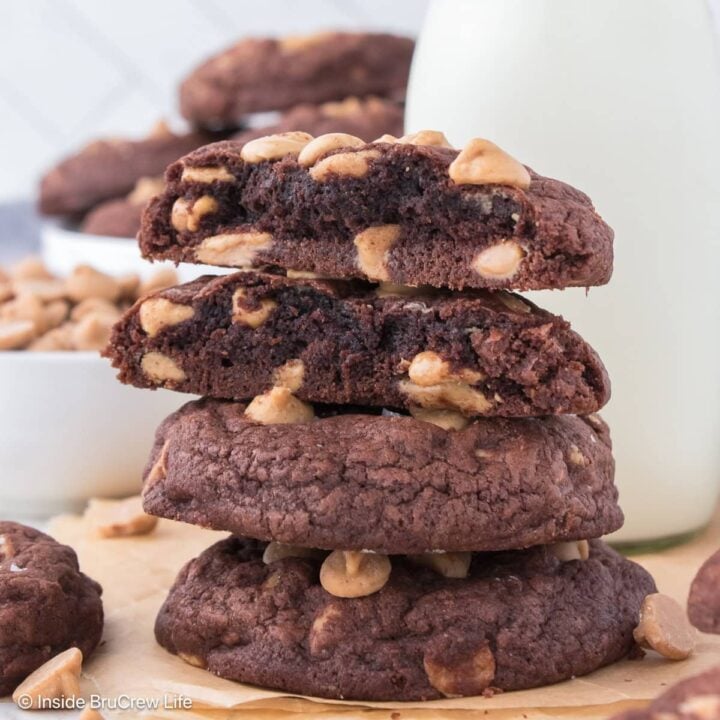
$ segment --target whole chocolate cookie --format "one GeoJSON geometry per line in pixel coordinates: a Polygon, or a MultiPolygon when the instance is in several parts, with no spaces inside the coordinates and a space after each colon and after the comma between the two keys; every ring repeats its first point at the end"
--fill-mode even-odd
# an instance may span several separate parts
{"type": "Polygon", "coordinates": [[[80,572],[76,555],[70,547],[62,545],[43,533],[13,522],[0,521],[0,696],[7,695],[32,672],[57,654],[71,647],[79,647],[85,658],[89,656],[100,641],[103,627],[103,612],[100,585],[80,572]]]}
{"type": "Polygon", "coordinates": [[[347,133],[361,138],[369,142],[385,134],[401,135],[403,131],[404,112],[401,105],[393,101],[375,97],[361,98],[351,97],[339,102],[330,102],[319,105],[305,104],[299,105],[284,113],[276,124],[259,128],[246,129],[233,136],[232,141],[243,143],[268,135],[293,131],[304,131],[316,136],[331,133],[347,133]]]}
{"type": "Polygon", "coordinates": [[[702,673],[683,680],[673,686],[644,709],[628,711],[615,716],[612,720],[718,720],[720,716],[720,665],[702,673]]]}
{"type": "Polygon", "coordinates": [[[218,139],[218,135],[196,132],[180,135],[172,133],[165,125],[155,128],[149,136],[141,140],[117,139],[96,140],[64,159],[41,179],[39,194],[39,210],[46,215],[78,215],[109,199],[114,199],[128,194],[140,178],[162,175],[167,165],[194,149],[218,139]]]}
{"type": "Polygon", "coordinates": [[[307,695],[356,700],[414,700],[534,687],[582,675],[622,658],[634,647],[633,632],[643,598],[655,589],[650,575],[600,542],[592,541],[588,560],[562,562],[546,548],[474,556],[466,578],[448,578],[399,556],[391,558],[392,569],[386,584],[376,593],[354,599],[331,596],[318,582],[320,558],[285,558],[267,565],[262,561],[263,547],[254,542],[232,537],[213,546],[183,568],[158,616],[155,631],[159,644],[182,658],[221,677],[307,695]]]}
{"type": "Polygon", "coordinates": [[[688,602],[688,616],[692,624],[700,630],[707,633],[720,634],[720,551],[718,551],[703,564],[691,585],[688,602]]]}
{"type": "Polygon", "coordinates": [[[141,387],[162,387],[219,398],[246,400],[264,392],[274,385],[288,383],[299,398],[312,402],[402,408],[453,409],[470,416],[531,416],[572,413],[585,414],[597,411],[609,398],[609,383],[604,367],[593,350],[561,319],[510,293],[477,291],[463,293],[411,291],[418,294],[392,294],[365,284],[293,279],[280,276],[242,272],[220,277],[206,276],[187,284],[164,290],[137,302],[115,326],[107,352],[123,382],[141,387]]]}
{"type": "Polygon", "coordinates": [[[313,35],[281,38],[250,38],[241,41],[203,63],[182,82],[180,90],[180,107],[182,115],[197,126],[220,127],[236,127],[248,113],[288,109],[303,102],[315,104],[356,96],[376,95],[398,99],[404,97],[414,45],[412,39],[381,33],[326,32],[313,35]]]}
{"type": "MultiPolygon", "coordinates": [[[[599,417],[560,416],[537,419],[479,419],[452,431],[413,417],[372,414],[351,408],[317,407],[317,420],[301,424],[261,424],[245,413],[243,404],[205,399],[188,403],[161,424],[145,473],[144,509],[151,514],[268,541],[328,549],[367,549],[383,553],[419,553],[435,550],[463,551],[500,550],[597,537],[620,528],[622,519],[613,482],[614,468],[608,429],[599,417]]],[[[441,413],[439,422],[453,418],[441,413]]]]}
{"type": "Polygon", "coordinates": [[[134,238],[139,231],[142,213],[145,206],[150,199],[161,192],[164,186],[163,178],[141,178],[136,184],[134,189],[124,198],[109,200],[98,205],[89,212],[82,221],[80,228],[82,232],[96,235],[127,238],[134,238]]]}
{"type": "Polygon", "coordinates": [[[613,232],[596,213],[588,197],[577,189],[530,171],[490,142],[474,139],[460,152],[449,147],[441,133],[427,131],[397,140],[389,137],[368,145],[355,136],[329,134],[315,139],[303,132],[275,135],[243,143],[228,141],[207,146],[170,165],[166,174],[167,190],[151,202],[144,215],[139,241],[144,257],[243,268],[271,265],[336,278],[361,278],[412,286],[425,285],[458,289],[480,287],[524,290],[599,285],[608,282],[612,270],[613,232]]]}

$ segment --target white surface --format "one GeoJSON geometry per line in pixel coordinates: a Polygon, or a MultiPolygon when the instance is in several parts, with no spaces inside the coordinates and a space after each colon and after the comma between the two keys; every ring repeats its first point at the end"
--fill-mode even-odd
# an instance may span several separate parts
{"type": "Polygon", "coordinates": [[[62,511],[81,508],[87,498],[93,496],[120,496],[138,493],[141,487],[141,475],[158,425],[167,415],[192,397],[163,390],[153,392],[120,385],[108,361],[93,353],[79,352],[52,353],[0,352],[0,466],[3,470],[0,485],[0,505],[2,516],[19,515],[45,516],[62,511]]]}
{"type": "Polygon", "coordinates": [[[422,22],[427,0],[263,0],[101,0],[25,0],[3,3],[3,40],[0,44],[0,126],[2,130],[0,174],[0,199],[19,198],[33,195],[36,180],[55,160],[100,134],[139,136],[146,133],[158,117],[177,117],[177,85],[181,78],[201,60],[244,36],[253,34],[274,35],[311,32],[328,28],[366,28],[416,34],[422,22]]]}
{"type": "Polygon", "coordinates": [[[562,178],[588,192],[602,215],[616,231],[614,277],[609,286],[596,289],[534,294],[540,306],[562,313],[597,350],[607,366],[613,385],[613,398],[604,413],[613,433],[620,499],[628,520],[619,538],[633,541],[697,529],[709,519],[720,487],[720,298],[716,272],[720,264],[720,172],[720,79],[716,41],[706,0],[605,0],[596,3],[573,0],[436,0],[429,12],[412,73],[407,119],[408,131],[441,126],[458,145],[474,135],[488,137],[545,175],[562,178]]]}
{"type": "Polygon", "coordinates": [[[43,259],[50,271],[59,276],[68,276],[78,264],[87,264],[102,272],[114,275],[137,273],[145,280],[164,267],[177,270],[178,276],[181,282],[186,282],[205,274],[227,274],[233,270],[201,265],[180,264],[177,268],[170,262],[149,262],[141,257],[137,240],[87,234],[66,228],[62,223],[54,221],[45,221],[42,226],[41,249],[43,259]]]}

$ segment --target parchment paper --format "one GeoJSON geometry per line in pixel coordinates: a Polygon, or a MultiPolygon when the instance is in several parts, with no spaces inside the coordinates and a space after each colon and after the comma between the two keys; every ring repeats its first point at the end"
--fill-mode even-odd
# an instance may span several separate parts
{"type": "MultiPolygon", "coordinates": [[[[193,698],[192,711],[160,710],[150,717],[221,720],[239,717],[249,720],[277,720],[301,712],[303,718],[387,718],[391,720],[477,717],[478,710],[491,720],[515,718],[604,718],[624,708],[639,705],[661,693],[668,685],[720,662],[720,637],[700,635],[696,654],[687,661],[671,662],[651,653],[642,661],[624,661],[588,676],[545,688],[499,694],[491,698],[479,697],[441,700],[423,703],[346,703],[298,697],[223,680],[201,669],[194,668],[161,649],[154,641],[153,626],[156,613],[182,564],[225,535],[162,519],[153,535],[135,538],[101,540],[91,535],[80,517],[63,516],[52,520],[49,531],[56,539],[77,549],[82,569],[103,584],[107,620],[103,644],[83,670],[103,697],[129,696],[161,699],[167,693],[193,698]]],[[[653,574],[660,590],[685,604],[689,584],[701,563],[720,546],[720,516],[708,531],[691,543],[653,555],[633,557],[653,574]]]]}

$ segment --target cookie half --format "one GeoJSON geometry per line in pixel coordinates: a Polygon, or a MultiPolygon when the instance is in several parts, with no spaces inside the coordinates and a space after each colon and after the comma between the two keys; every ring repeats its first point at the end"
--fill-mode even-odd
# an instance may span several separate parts
{"type": "Polygon", "coordinates": [[[420,407],[456,410],[468,416],[531,416],[567,413],[588,414],[597,411],[608,400],[610,389],[606,372],[595,352],[563,320],[514,295],[481,291],[458,294],[415,291],[397,295],[368,285],[296,279],[264,274],[237,273],[222,277],[205,277],[140,300],[116,325],[107,351],[123,382],[141,387],[162,387],[218,398],[247,400],[279,384],[286,385],[300,398],[311,402],[399,408],[420,407]]]}
{"type": "Polygon", "coordinates": [[[243,40],[204,62],[183,81],[180,90],[180,109],[183,116],[198,126],[236,128],[248,113],[285,110],[302,103],[317,104],[353,96],[375,95],[400,99],[404,97],[414,45],[412,39],[381,33],[359,33],[328,32],[311,35],[280,38],[250,38],[243,40]]]}
{"type": "Polygon", "coordinates": [[[614,467],[607,425],[598,417],[561,416],[538,419],[479,419],[458,430],[448,430],[409,416],[390,416],[349,409],[318,407],[314,422],[262,425],[244,413],[243,404],[205,399],[187,404],[160,425],[145,474],[144,509],[151,514],[260,539],[316,548],[367,549],[383,553],[420,553],[435,550],[498,550],[597,537],[620,528],[623,519],[613,481],[614,467]]]}
{"type": "Polygon", "coordinates": [[[597,541],[592,542],[588,560],[562,562],[546,548],[473,556],[467,578],[448,578],[399,556],[391,558],[392,568],[386,584],[377,593],[359,598],[338,598],[325,591],[318,581],[321,559],[286,558],[267,565],[262,562],[263,545],[232,537],[211,547],[182,570],[156,620],[156,637],[161,645],[191,663],[222,677],[305,695],[356,700],[416,700],[527,688],[552,683],[588,673],[623,657],[635,646],[632,635],[643,598],[655,589],[649,573],[597,541]]]}
{"type": "Polygon", "coordinates": [[[691,585],[688,602],[688,616],[692,624],[704,633],[720,634],[720,551],[718,551],[703,564],[691,585]]]}
{"type": "Polygon", "coordinates": [[[100,641],[103,627],[103,611],[100,585],[79,571],[76,554],[70,547],[62,545],[43,533],[16,523],[5,521],[0,523],[0,697],[9,694],[32,672],[57,654],[71,647],[78,647],[86,658],[90,656],[100,641]]]}
{"type": "Polygon", "coordinates": [[[474,140],[461,152],[449,147],[441,133],[429,132],[367,144],[357,137],[325,135],[315,139],[305,133],[275,135],[244,144],[230,141],[209,145],[179,160],[167,169],[168,189],[147,207],[139,239],[144,257],[243,268],[271,265],[336,278],[360,278],[406,285],[427,285],[457,289],[484,287],[522,290],[601,285],[608,281],[612,272],[613,233],[596,212],[588,196],[566,184],[535,174],[488,141],[474,140]]]}
{"type": "Polygon", "coordinates": [[[720,716],[720,665],[700,674],[686,679],[676,684],[651,703],[647,708],[638,710],[630,710],[615,716],[612,720],[717,720],[720,716]]]}

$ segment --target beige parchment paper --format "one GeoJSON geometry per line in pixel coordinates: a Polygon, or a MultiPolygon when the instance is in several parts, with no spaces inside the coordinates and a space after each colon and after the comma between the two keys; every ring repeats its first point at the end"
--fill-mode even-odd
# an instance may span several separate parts
{"type": "MultiPolygon", "coordinates": [[[[56,539],[75,547],[83,570],[103,584],[107,620],[103,644],[83,669],[89,681],[102,697],[130,696],[165,700],[165,695],[182,695],[193,699],[193,710],[179,711],[167,707],[147,717],[220,720],[236,718],[264,720],[298,717],[321,720],[337,717],[349,720],[380,717],[390,720],[479,717],[500,720],[515,718],[604,718],[625,708],[645,703],[679,680],[720,662],[720,637],[700,635],[696,653],[688,661],[670,662],[650,652],[643,661],[624,661],[588,676],[545,688],[499,694],[491,698],[479,697],[441,700],[424,703],[346,703],[298,697],[223,680],[187,664],[164,651],[154,642],[153,627],[155,616],[176,574],[185,562],[225,535],[162,519],[154,533],[144,537],[102,540],[92,536],[81,517],[63,516],[52,520],[49,531],[56,539]]],[[[685,603],[689,585],[701,563],[720,546],[720,515],[709,529],[691,543],[652,555],[633,557],[653,574],[660,590],[685,603]]]]}

